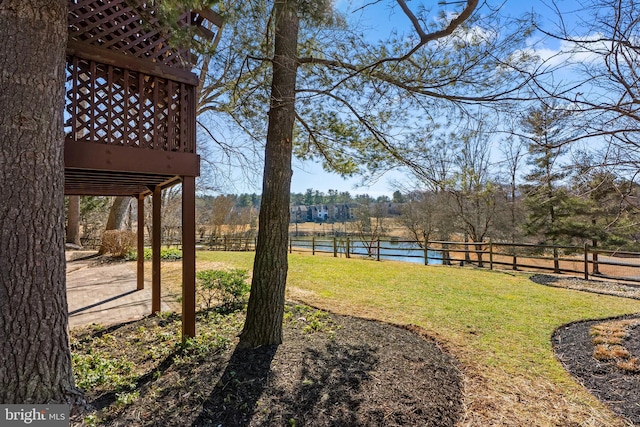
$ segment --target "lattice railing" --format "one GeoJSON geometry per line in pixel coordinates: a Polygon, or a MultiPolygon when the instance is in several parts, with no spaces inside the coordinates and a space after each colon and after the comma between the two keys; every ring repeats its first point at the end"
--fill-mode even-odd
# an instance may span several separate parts
{"type": "MultiPolygon", "coordinates": [[[[141,59],[149,60],[173,67],[191,68],[189,51],[169,47],[167,38],[158,22],[155,11],[150,7],[146,7],[144,2],[138,2],[137,8],[131,6],[137,2],[131,0],[70,0],[68,17],[69,31],[69,38],[90,45],[123,53],[141,59]]],[[[188,25],[191,14],[184,14],[183,21],[188,25]]]]}
{"type": "Polygon", "coordinates": [[[167,79],[75,57],[68,57],[67,65],[65,132],[67,140],[101,143],[168,151],[195,153],[195,145],[192,127],[195,122],[195,114],[189,106],[195,105],[195,87],[167,79]]]}

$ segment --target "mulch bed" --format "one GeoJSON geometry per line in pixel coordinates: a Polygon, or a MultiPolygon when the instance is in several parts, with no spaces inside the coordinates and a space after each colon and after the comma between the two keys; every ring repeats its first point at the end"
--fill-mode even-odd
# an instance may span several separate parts
{"type": "Polygon", "coordinates": [[[325,334],[301,335],[299,328],[287,328],[283,344],[277,348],[234,352],[220,381],[204,404],[203,412],[194,425],[218,425],[279,426],[290,425],[315,426],[453,426],[461,413],[461,376],[450,357],[443,353],[433,342],[429,342],[411,332],[387,324],[348,317],[331,315],[331,321],[336,329],[334,338],[325,334]],[[236,396],[231,404],[225,403],[228,395],[236,396]]]}
{"type": "MultiPolygon", "coordinates": [[[[627,372],[618,368],[614,361],[599,361],[593,357],[595,345],[589,333],[592,326],[612,320],[637,319],[640,315],[634,315],[609,319],[577,322],[565,325],[557,329],[552,338],[553,346],[556,355],[567,371],[595,396],[610,407],[615,412],[624,417],[627,421],[636,425],[640,425],[640,374],[627,372]]],[[[531,277],[534,282],[547,285],[638,299],[639,288],[636,286],[613,282],[585,280],[549,275],[537,274],[531,277]]],[[[633,328],[624,342],[624,347],[635,357],[640,357],[640,328],[633,328]]]]}
{"type": "MultiPolygon", "coordinates": [[[[593,357],[594,345],[589,331],[592,326],[604,322],[601,320],[572,323],[559,328],[553,336],[553,344],[556,355],[566,369],[586,388],[600,400],[609,406],[617,413],[636,425],[640,425],[640,375],[622,371],[612,362],[605,362],[599,361],[593,357]]],[[[623,345],[630,353],[636,357],[640,356],[640,328],[633,328],[623,345]]],[[[615,319],[629,319],[640,318],[640,316],[626,316],[615,319]]]]}
{"type": "Polygon", "coordinates": [[[574,277],[545,274],[534,274],[529,278],[536,283],[554,287],[558,287],[567,289],[587,291],[593,293],[616,296],[634,299],[640,299],[640,284],[623,283],[610,280],[600,280],[594,279],[586,280],[574,277]]]}
{"type": "MultiPolygon", "coordinates": [[[[149,374],[139,389],[139,398],[112,416],[100,417],[100,425],[123,426],[419,426],[447,427],[456,425],[463,412],[462,376],[453,358],[441,350],[437,343],[421,336],[419,332],[379,322],[325,313],[319,319],[304,318],[315,311],[294,309],[293,314],[285,323],[283,345],[252,350],[238,350],[232,346],[223,351],[210,353],[188,363],[176,364],[169,361],[157,370],[157,375],[149,374]]],[[[118,341],[147,322],[158,322],[151,317],[109,330],[118,341]]],[[[113,401],[114,396],[87,396],[90,403],[98,410],[113,401]]],[[[75,421],[80,421],[83,415],[79,415],[75,421]]]]}

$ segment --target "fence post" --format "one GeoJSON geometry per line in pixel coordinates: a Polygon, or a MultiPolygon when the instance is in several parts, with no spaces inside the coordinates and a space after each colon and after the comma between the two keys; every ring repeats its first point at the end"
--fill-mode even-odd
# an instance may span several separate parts
{"type": "Polygon", "coordinates": [[[350,239],[348,236],[346,239],[346,251],[345,249],[346,258],[350,258],[350,239]]]}
{"type": "Polygon", "coordinates": [[[588,266],[589,262],[588,260],[588,256],[589,248],[588,243],[585,243],[584,246],[584,279],[587,280],[589,279],[588,266]]]}
{"type": "Polygon", "coordinates": [[[425,243],[423,248],[424,250],[424,265],[428,265],[428,242],[425,238],[425,243]]]}
{"type": "MultiPolygon", "coordinates": [[[[464,241],[463,248],[464,246],[464,260],[460,262],[462,265],[467,264],[471,264],[470,250],[471,246],[469,242],[469,237],[467,232],[465,232],[464,241]]],[[[477,259],[479,260],[481,255],[480,255],[476,252],[475,252],[477,259]]],[[[479,262],[479,268],[480,266],[481,268],[481,263],[479,262]]],[[[474,248],[475,250],[475,245],[474,248]]]]}
{"type": "Polygon", "coordinates": [[[312,255],[315,255],[315,236],[313,236],[312,239],[312,255]]]}
{"type": "Polygon", "coordinates": [[[378,238],[377,241],[377,261],[380,261],[380,251],[381,247],[380,242],[380,238],[378,238]]]}
{"type": "Polygon", "coordinates": [[[290,236],[289,241],[289,252],[291,255],[292,251],[292,242],[293,240],[290,236]]]}
{"type": "Polygon", "coordinates": [[[489,241],[489,254],[490,270],[493,270],[493,244],[491,238],[489,241]]]}
{"type": "Polygon", "coordinates": [[[337,257],[337,241],[335,235],[333,238],[333,256],[336,257],[337,257]]]}
{"type": "Polygon", "coordinates": [[[228,249],[227,245],[228,241],[227,241],[228,239],[226,235],[223,237],[224,245],[224,251],[228,251],[228,249]]]}
{"type": "Polygon", "coordinates": [[[558,256],[558,249],[554,247],[553,251],[554,261],[554,273],[560,273],[559,263],[558,256]]]}
{"type": "Polygon", "coordinates": [[[513,264],[512,268],[514,271],[518,270],[517,265],[517,257],[514,252],[513,257],[513,264]]]}
{"type": "Polygon", "coordinates": [[[442,244],[441,242],[443,266],[444,265],[451,265],[451,259],[449,251],[449,244],[443,242],[442,244]]]}

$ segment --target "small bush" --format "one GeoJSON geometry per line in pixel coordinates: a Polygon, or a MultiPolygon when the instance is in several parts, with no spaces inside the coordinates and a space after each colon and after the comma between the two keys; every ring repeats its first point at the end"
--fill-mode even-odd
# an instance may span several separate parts
{"type": "Polygon", "coordinates": [[[134,232],[123,230],[106,230],[102,237],[101,249],[102,253],[106,254],[108,253],[117,258],[124,258],[135,246],[137,237],[134,232]]]}
{"type": "Polygon", "coordinates": [[[161,259],[166,260],[178,260],[182,259],[182,252],[180,249],[174,248],[169,248],[165,249],[161,249],[161,259]]]}
{"type": "MultiPolygon", "coordinates": [[[[133,249],[129,251],[125,257],[126,261],[133,261],[137,260],[137,249],[133,249]]],[[[152,252],[153,251],[149,248],[145,248],[144,251],[144,260],[151,260],[152,252]]]]}
{"type": "MultiPolygon", "coordinates": [[[[160,258],[163,260],[173,261],[182,259],[182,250],[175,248],[167,248],[161,250],[160,258]]],[[[124,258],[129,261],[137,260],[137,250],[130,250],[124,258]]],[[[152,259],[152,248],[144,248],[144,260],[149,261],[152,259]]]]}
{"type": "Polygon", "coordinates": [[[229,271],[217,270],[206,270],[198,272],[196,276],[197,280],[197,292],[202,305],[204,305],[207,309],[212,308],[215,302],[219,303],[223,308],[232,309],[237,307],[244,303],[247,295],[250,289],[250,285],[247,282],[248,275],[247,270],[239,269],[234,269],[229,271]]]}

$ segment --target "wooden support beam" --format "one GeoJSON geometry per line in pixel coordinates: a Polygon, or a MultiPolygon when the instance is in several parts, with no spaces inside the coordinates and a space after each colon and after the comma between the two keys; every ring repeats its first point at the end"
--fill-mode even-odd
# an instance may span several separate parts
{"type": "Polygon", "coordinates": [[[76,56],[80,58],[94,61],[109,65],[125,68],[134,71],[143,73],[184,83],[195,86],[198,84],[198,77],[190,71],[151,61],[142,59],[119,52],[107,49],[70,39],[68,39],[66,53],[70,56],[76,56]]]}
{"type": "Polygon", "coordinates": [[[152,315],[161,311],[161,240],[161,199],[162,189],[159,185],[154,188],[152,199],[153,204],[152,211],[152,315]]]}
{"type": "Polygon", "coordinates": [[[97,171],[130,172],[145,174],[161,174],[175,176],[189,175],[194,176],[199,175],[200,167],[200,160],[199,155],[191,153],[166,151],[131,147],[124,147],[108,144],[67,140],[65,142],[65,168],[97,171]]]}
{"type": "Polygon", "coordinates": [[[191,176],[183,176],[182,193],[182,239],[183,261],[182,306],[182,337],[183,341],[190,337],[195,337],[196,331],[196,320],[195,316],[196,308],[196,279],[195,274],[196,266],[195,235],[196,237],[195,218],[195,177],[191,176]]]}
{"type": "Polygon", "coordinates": [[[145,224],[144,208],[144,194],[139,194],[137,200],[138,200],[137,209],[137,289],[140,290],[144,289],[144,228],[145,224]]]}

